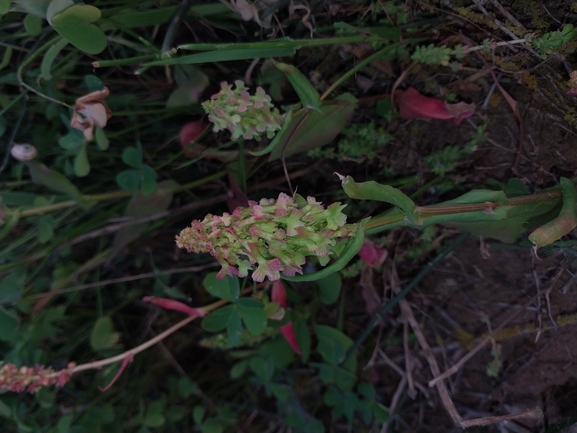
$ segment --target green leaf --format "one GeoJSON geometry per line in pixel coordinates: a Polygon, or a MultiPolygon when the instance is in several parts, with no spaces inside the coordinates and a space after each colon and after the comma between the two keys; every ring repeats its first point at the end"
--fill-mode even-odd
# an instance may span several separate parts
{"type": "Polygon", "coordinates": [[[275,368],[271,360],[264,358],[260,356],[255,356],[250,359],[249,364],[251,370],[255,373],[257,377],[266,382],[270,381],[273,376],[275,368]]]}
{"type": "Polygon", "coordinates": [[[188,376],[178,379],[178,394],[181,398],[185,399],[193,395],[197,395],[200,393],[200,389],[197,383],[192,381],[188,376]]]}
{"type": "Polygon", "coordinates": [[[277,132],[275,136],[268,146],[258,151],[250,152],[249,153],[254,156],[262,156],[272,152],[281,142],[287,131],[290,127],[292,123],[292,111],[288,111],[285,115],[281,129],[277,132]]]}
{"type": "Polygon", "coordinates": [[[221,433],[224,431],[224,427],[220,421],[215,418],[208,418],[200,427],[201,432],[204,433],[221,433]]]}
{"type": "Polygon", "coordinates": [[[245,372],[247,369],[249,365],[249,360],[245,359],[234,364],[230,371],[230,375],[231,379],[237,379],[241,377],[245,372]]]}
{"type": "Polygon", "coordinates": [[[291,390],[291,388],[287,385],[283,384],[271,383],[268,387],[277,400],[281,402],[287,402],[290,396],[291,390]]]}
{"type": "Polygon", "coordinates": [[[280,335],[275,338],[267,341],[262,344],[259,350],[259,353],[263,358],[271,360],[277,370],[281,371],[286,369],[295,357],[295,352],[283,336],[280,335]]]}
{"type": "Polygon", "coordinates": [[[354,237],[349,239],[340,255],[334,262],[319,271],[310,274],[306,274],[290,277],[281,274],[281,278],[286,280],[295,282],[310,281],[317,281],[343,269],[356,255],[360,250],[364,241],[364,227],[369,220],[369,217],[357,225],[357,231],[354,237]]]}
{"type": "Polygon", "coordinates": [[[357,101],[355,97],[348,93],[339,96],[333,100],[323,102],[320,113],[317,111],[309,112],[308,117],[301,126],[301,122],[305,114],[306,110],[301,110],[298,115],[294,112],[292,121],[286,132],[282,137],[280,142],[272,151],[268,161],[274,161],[282,158],[283,152],[286,157],[320,147],[333,141],[350,120],[354,112],[357,101]]]}
{"type": "Polygon", "coordinates": [[[192,415],[193,419],[196,424],[201,424],[204,418],[205,412],[205,408],[202,406],[198,405],[194,407],[192,415]]]}
{"type": "Polygon", "coordinates": [[[526,186],[521,180],[514,178],[509,179],[504,189],[506,196],[510,198],[520,196],[529,195],[530,193],[526,186]]]}
{"type": "Polygon", "coordinates": [[[69,133],[61,137],[58,141],[59,145],[64,149],[69,150],[75,150],[79,148],[86,142],[86,138],[84,136],[82,132],[76,129],[71,129],[69,133]]]}
{"type": "Polygon", "coordinates": [[[18,271],[14,271],[2,278],[0,282],[0,304],[9,303],[16,301],[20,299],[23,291],[26,278],[26,274],[18,271]]]}
{"type": "Polygon", "coordinates": [[[143,421],[143,425],[154,428],[162,427],[165,423],[166,419],[163,414],[165,407],[165,403],[164,399],[160,399],[150,404],[147,409],[143,421]]]}
{"type": "Polygon", "coordinates": [[[314,329],[318,339],[317,351],[321,354],[325,362],[336,365],[340,363],[344,358],[348,349],[353,345],[354,341],[339,330],[328,326],[315,324],[314,329]]]}
{"type": "Polygon", "coordinates": [[[229,319],[227,326],[227,335],[228,343],[230,347],[235,347],[239,345],[241,341],[242,337],[242,325],[240,313],[237,306],[234,305],[231,313],[229,319]]]}
{"type": "Polygon", "coordinates": [[[136,192],[139,190],[140,184],[141,175],[138,171],[134,170],[127,170],[119,173],[116,177],[116,181],[121,188],[125,190],[136,192]]]}
{"type": "Polygon", "coordinates": [[[74,5],[73,0],[51,0],[47,6],[45,13],[45,17],[50,24],[52,23],[52,18],[57,14],[74,5]]]}
{"type": "Polygon", "coordinates": [[[244,60],[258,58],[275,58],[295,55],[296,49],[291,47],[289,48],[270,48],[248,49],[231,49],[217,50],[184,56],[165,59],[144,64],[139,73],[152,66],[179,65],[186,65],[229,61],[244,60]]]}
{"type": "Polygon", "coordinates": [[[43,19],[40,17],[31,14],[27,14],[23,21],[26,32],[30,36],[38,36],[42,31],[43,19]]]}
{"type": "Polygon", "coordinates": [[[577,227],[577,192],[572,181],[567,178],[561,177],[560,182],[563,193],[563,202],[561,210],[558,216],[552,220],[533,231],[528,238],[535,246],[536,249],[550,244],[554,242],[570,232],[577,227]]]}
{"type": "Polygon", "coordinates": [[[11,4],[11,0],[0,0],[0,16],[4,15],[9,12],[11,4]]]}
{"type": "Polygon", "coordinates": [[[96,126],[94,130],[95,132],[94,134],[96,143],[99,149],[102,150],[107,150],[109,146],[109,140],[105,132],[102,128],[96,126]]]}
{"type": "Polygon", "coordinates": [[[120,337],[120,333],[113,332],[114,328],[113,322],[111,318],[107,316],[104,316],[97,320],[91,332],[90,343],[93,349],[96,351],[113,347],[118,341],[120,337]]]}
{"type": "Polygon", "coordinates": [[[131,167],[136,169],[140,169],[142,165],[142,153],[140,149],[135,147],[127,147],[123,152],[122,159],[125,163],[131,167]]]}
{"type": "Polygon", "coordinates": [[[0,416],[1,416],[5,418],[11,418],[11,414],[12,414],[10,407],[2,400],[0,398],[0,416]]]}
{"type": "Polygon", "coordinates": [[[56,14],[52,17],[51,24],[55,30],[77,48],[90,54],[99,54],[106,48],[107,42],[106,37],[100,28],[92,24],[101,17],[101,13],[99,9],[90,5],[77,4],[66,9],[56,14]]]}
{"type": "Polygon", "coordinates": [[[13,341],[16,336],[16,332],[19,325],[19,318],[15,311],[8,310],[0,306],[0,340],[7,341],[13,341]]]}
{"type": "Polygon", "coordinates": [[[92,204],[85,201],[80,192],[65,176],[55,170],[51,170],[42,163],[35,161],[29,161],[25,163],[28,166],[33,182],[56,191],[64,193],[77,202],[85,208],[92,206],[92,204]]]}
{"type": "Polygon", "coordinates": [[[167,408],[166,413],[166,418],[171,422],[177,422],[181,421],[184,417],[185,413],[183,409],[177,406],[171,406],[167,408]]]}
{"type": "Polygon", "coordinates": [[[240,291],[239,281],[238,277],[228,276],[222,279],[216,278],[217,273],[210,273],[204,278],[203,284],[206,290],[211,294],[216,297],[232,302],[236,301],[238,299],[240,291]]]}
{"type": "Polygon", "coordinates": [[[311,336],[306,321],[302,319],[294,320],[293,323],[294,330],[301,350],[301,358],[303,362],[307,362],[310,356],[311,350],[311,336]]]}
{"type": "Polygon", "coordinates": [[[48,81],[52,79],[51,71],[52,65],[54,61],[60,52],[68,45],[68,41],[62,38],[48,49],[42,60],[41,67],[41,75],[43,80],[48,81]]]}
{"type": "Polygon", "coordinates": [[[66,415],[65,415],[58,420],[58,433],[69,433],[70,429],[70,425],[72,422],[72,414],[70,413],[66,415]]]}
{"type": "Polygon", "coordinates": [[[227,305],[211,312],[202,320],[201,325],[204,330],[211,332],[217,332],[227,328],[228,323],[231,316],[236,308],[236,305],[227,305]]]}
{"type": "Polygon", "coordinates": [[[386,185],[380,184],[374,181],[356,183],[351,176],[340,176],[343,188],[345,192],[350,198],[362,200],[374,200],[389,203],[403,211],[408,219],[413,223],[418,224],[414,214],[415,208],[414,202],[406,195],[396,188],[386,185]]]}
{"type": "Polygon", "coordinates": [[[156,182],[157,175],[155,171],[151,167],[147,165],[142,165],[141,186],[141,191],[143,195],[148,195],[152,194],[155,190],[157,186],[157,180],[156,182]]]}
{"type": "Polygon", "coordinates": [[[321,107],[320,95],[319,94],[307,78],[294,66],[283,63],[275,63],[276,68],[283,72],[296,92],[304,108],[312,108],[317,111],[320,111],[321,107]]]}
{"type": "Polygon", "coordinates": [[[44,215],[37,221],[37,226],[39,231],[39,235],[38,240],[41,244],[45,243],[52,239],[54,232],[54,227],[56,223],[52,215],[44,215]]]}
{"type": "Polygon", "coordinates": [[[90,74],[85,76],[84,80],[89,92],[93,92],[102,90],[106,87],[103,81],[95,75],[90,74]]]}
{"type": "Polygon", "coordinates": [[[82,147],[81,147],[74,160],[74,168],[75,174],[79,177],[83,177],[89,174],[90,170],[90,164],[88,160],[87,151],[87,144],[88,143],[84,142],[82,147]]]}
{"type": "Polygon", "coordinates": [[[238,300],[238,308],[243,321],[250,334],[257,336],[262,334],[266,330],[267,324],[267,316],[263,309],[263,304],[255,299],[249,298],[242,298],[238,300]]]}
{"type": "Polygon", "coordinates": [[[342,284],[342,279],[340,273],[336,272],[316,281],[316,283],[319,287],[320,297],[321,302],[326,305],[334,303],[338,298],[341,290],[342,284]]]}

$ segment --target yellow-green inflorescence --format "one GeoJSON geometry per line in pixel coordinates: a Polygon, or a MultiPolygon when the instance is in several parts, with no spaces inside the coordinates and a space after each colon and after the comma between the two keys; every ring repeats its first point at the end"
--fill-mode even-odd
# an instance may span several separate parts
{"type": "Polygon", "coordinates": [[[213,131],[229,130],[232,134],[232,139],[236,140],[239,138],[260,140],[260,136],[266,133],[268,138],[272,138],[281,127],[283,117],[271,102],[271,98],[261,87],[257,87],[256,93],[251,96],[242,81],[236,80],[234,89],[226,82],[221,82],[221,91],[211,97],[209,101],[205,101],[202,105],[208,116],[209,120],[214,124],[213,131]]]}
{"type": "Polygon", "coordinates": [[[262,282],[266,278],[272,281],[277,280],[283,275],[292,276],[304,273],[302,268],[308,256],[316,256],[322,266],[327,265],[331,255],[338,255],[338,240],[356,235],[356,225],[346,224],[346,216],[341,210],[346,206],[339,203],[332,204],[326,208],[313,197],[304,198],[298,195],[294,197],[281,193],[277,199],[263,199],[258,202],[250,201],[248,207],[239,207],[230,214],[225,212],[221,217],[209,214],[202,221],[196,220],[176,237],[177,246],[196,253],[208,252],[223,266],[216,277],[223,278],[228,275],[247,276],[250,270],[254,270],[251,276],[256,282],[262,282]]]}

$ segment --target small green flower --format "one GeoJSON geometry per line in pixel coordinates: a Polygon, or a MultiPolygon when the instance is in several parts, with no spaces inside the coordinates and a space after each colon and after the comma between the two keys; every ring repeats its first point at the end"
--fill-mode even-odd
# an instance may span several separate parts
{"type": "Polygon", "coordinates": [[[236,80],[234,89],[226,82],[221,83],[221,91],[202,104],[203,108],[208,114],[209,120],[214,124],[213,132],[229,129],[232,134],[232,139],[236,140],[242,136],[245,139],[253,139],[260,140],[260,135],[266,132],[268,138],[274,137],[276,131],[280,129],[283,117],[271,102],[271,98],[261,87],[257,88],[255,95],[251,96],[242,81],[236,80]]]}
{"type": "Polygon", "coordinates": [[[283,275],[290,276],[301,274],[307,257],[315,256],[323,266],[327,264],[331,255],[338,255],[337,241],[343,238],[354,236],[356,232],[356,225],[352,224],[346,225],[346,215],[341,212],[345,206],[335,202],[326,209],[311,196],[306,201],[300,196],[290,197],[282,192],[277,199],[263,199],[258,203],[250,200],[248,208],[239,207],[230,214],[225,212],[222,216],[207,215],[203,221],[195,220],[176,237],[177,246],[196,253],[208,252],[223,266],[216,277],[223,278],[228,275],[247,276],[249,271],[253,269],[252,278],[260,283],[266,278],[272,281],[277,280],[283,275]]]}

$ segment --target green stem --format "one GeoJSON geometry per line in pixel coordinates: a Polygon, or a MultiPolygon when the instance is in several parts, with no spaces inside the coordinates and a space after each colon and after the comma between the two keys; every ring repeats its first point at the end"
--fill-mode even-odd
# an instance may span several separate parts
{"type": "Polygon", "coordinates": [[[37,58],[40,54],[47,50],[51,47],[59,42],[62,38],[61,36],[57,36],[45,44],[33,53],[25,60],[22,63],[17,70],[17,79],[20,85],[25,88],[43,98],[50,101],[66,107],[72,109],[73,107],[63,102],[53,98],[35,89],[31,86],[25,83],[23,79],[23,72],[25,68],[29,66],[31,62],[37,58]]]}
{"type": "MultiPolygon", "coordinates": [[[[79,202],[72,200],[62,202],[21,211],[20,216],[25,217],[51,212],[77,205],[79,202]]],[[[83,195],[83,199],[89,201],[107,201],[122,198],[127,198],[133,195],[133,191],[118,190],[120,191],[113,191],[101,194],[87,195],[83,195]]],[[[201,179],[184,184],[177,188],[176,192],[180,192],[196,188],[226,175],[227,171],[219,171],[219,172],[212,174],[201,179]]]]}
{"type": "MultiPolygon", "coordinates": [[[[502,206],[518,206],[531,204],[560,199],[563,194],[561,189],[525,196],[511,198],[504,202],[490,202],[470,204],[452,205],[433,205],[415,208],[415,214],[422,217],[448,215],[475,212],[482,212],[488,209],[495,209],[502,206]]],[[[365,230],[367,234],[373,234],[393,228],[405,222],[405,214],[397,209],[383,215],[371,218],[368,222],[365,230]]]]}
{"type": "Polygon", "coordinates": [[[362,61],[353,68],[346,73],[334,83],[324,92],[320,99],[322,101],[339,86],[347,80],[353,75],[368,64],[373,61],[377,60],[385,55],[390,51],[391,51],[394,46],[395,45],[391,45],[379,51],[368,57],[362,61]]]}
{"type": "Polygon", "coordinates": [[[128,65],[157,59],[159,56],[156,54],[149,54],[147,55],[139,56],[131,58],[123,59],[111,60],[97,61],[92,63],[92,66],[97,68],[128,65]]]}
{"type": "Polygon", "coordinates": [[[336,45],[358,43],[382,42],[383,38],[376,36],[359,35],[357,36],[351,36],[331,38],[321,39],[280,40],[244,43],[202,44],[187,44],[178,46],[178,50],[199,51],[206,51],[232,49],[252,49],[275,48],[297,48],[314,47],[330,45],[336,45]]]}

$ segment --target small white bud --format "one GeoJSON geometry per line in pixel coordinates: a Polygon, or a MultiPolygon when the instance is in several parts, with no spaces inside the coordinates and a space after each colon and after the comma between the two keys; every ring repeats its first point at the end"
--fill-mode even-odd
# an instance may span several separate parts
{"type": "Polygon", "coordinates": [[[11,149],[11,154],[16,160],[21,161],[29,161],[35,158],[38,153],[35,147],[30,144],[14,144],[11,149]]]}

